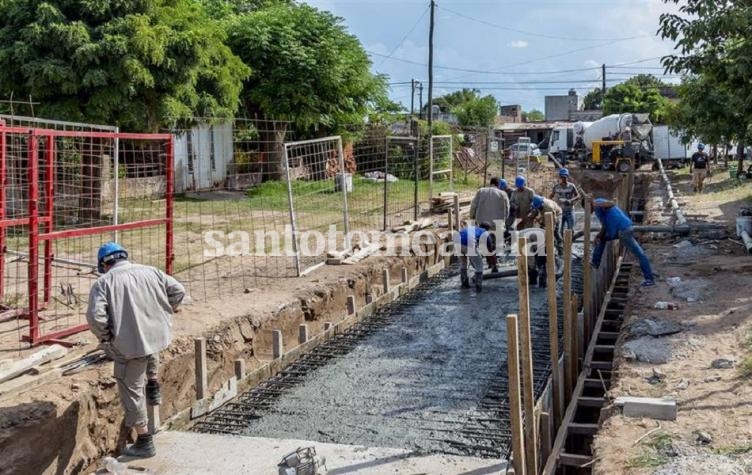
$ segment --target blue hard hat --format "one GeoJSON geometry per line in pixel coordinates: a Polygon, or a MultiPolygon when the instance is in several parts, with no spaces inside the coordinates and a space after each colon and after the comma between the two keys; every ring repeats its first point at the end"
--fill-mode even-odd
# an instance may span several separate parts
{"type": "Polygon", "coordinates": [[[705,146],[705,145],[701,143],[699,144],[698,145],[698,150],[704,150],[705,146]]]}
{"type": "Polygon", "coordinates": [[[506,190],[508,186],[508,185],[507,181],[504,179],[500,179],[499,182],[499,188],[502,190],[506,190]]]}
{"type": "Polygon", "coordinates": [[[517,188],[521,188],[525,186],[526,182],[526,180],[524,176],[520,175],[515,178],[515,185],[517,188]]]}
{"type": "Polygon", "coordinates": [[[559,169],[559,176],[562,177],[567,177],[569,176],[569,172],[567,168],[563,168],[563,167],[559,169]]]}
{"type": "Polygon", "coordinates": [[[535,195],[533,198],[532,202],[532,206],[537,209],[540,209],[543,205],[544,201],[543,197],[539,195],[535,195]]]}
{"type": "Polygon", "coordinates": [[[128,252],[119,244],[114,242],[108,242],[101,246],[98,252],[97,260],[98,264],[97,268],[99,273],[104,273],[105,271],[104,265],[118,259],[128,259],[128,252]]]}

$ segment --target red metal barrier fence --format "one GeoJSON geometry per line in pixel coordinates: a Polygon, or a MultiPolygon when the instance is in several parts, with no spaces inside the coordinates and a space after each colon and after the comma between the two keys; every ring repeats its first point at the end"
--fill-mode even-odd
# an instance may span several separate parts
{"type": "Polygon", "coordinates": [[[127,248],[137,263],[156,265],[171,273],[173,258],[173,137],[169,134],[136,134],[70,131],[6,126],[0,123],[0,287],[0,323],[15,320],[22,340],[34,345],[53,342],[87,329],[85,314],[90,286],[96,278],[96,251],[102,243],[116,239],[127,248]]]}

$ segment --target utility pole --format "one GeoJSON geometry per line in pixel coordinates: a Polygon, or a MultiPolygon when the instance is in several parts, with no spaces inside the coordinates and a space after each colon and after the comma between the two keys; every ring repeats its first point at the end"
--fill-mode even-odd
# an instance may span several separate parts
{"type": "Polygon", "coordinates": [[[422,82],[418,82],[419,96],[419,119],[423,119],[423,86],[422,82]]]}
{"type": "Polygon", "coordinates": [[[416,80],[412,79],[411,78],[411,96],[410,119],[410,136],[414,136],[414,107],[415,85],[416,80]]]}
{"type": "Polygon", "coordinates": [[[606,66],[604,63],[602,66],[602,98],[601,103],[603,108],[605,100],[606,88],[606,66]]]}
{"type": "Polygon", "coordinates": [[[433,88],[433,63],[434,35],[435,13],[435,0],[430,0],[430,16],[429,39],[429,48],[428,71],[428,90],[427,94],[428,100],[428,122],[429,136],[432,135],[432,110],[433,88]]]}

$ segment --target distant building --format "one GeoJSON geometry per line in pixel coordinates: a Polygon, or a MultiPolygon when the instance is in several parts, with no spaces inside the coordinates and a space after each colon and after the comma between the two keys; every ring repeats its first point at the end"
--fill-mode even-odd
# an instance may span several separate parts
{"type": "Polygon", "coordinates": [[[504,105],[499,107],[499,114],[497,122],[502,123],[517,123],[522,122],[522,107],[519,105],[504,105]]]}
{"type": "Polygon", "coordinates": [[[581,106],[581,100],[576,92],[573,88],[567,95],[555,96],[545,96],[545,121],[565,121],[570,120],[570,113],[573,112],[579,111],[581,106]]]}
{"type": "Polygon", "coordinates": [[[583,110],[581,111],[571,111],[569,114],[569,120],[573,122],[582,121],[586,122],[590,122],[595,121],[603,117],[603,110],[583,110]]]}

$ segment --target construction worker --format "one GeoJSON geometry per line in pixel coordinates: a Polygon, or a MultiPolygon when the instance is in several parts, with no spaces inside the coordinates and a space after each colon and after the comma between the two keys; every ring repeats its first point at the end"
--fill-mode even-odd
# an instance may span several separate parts
{"type": "Polygon", "coordinates": [[[528,218],[531,208],[532,200],[535,195],[535,191],[532,189],[526,186],[526,178],[521,175],[516,177],[515,182],[515,188],[511,195],[511,208],[514,219],[520,220],[516,230],[521,230],[530,226],[529,217],[528,218]]]}
{"type": "Polygon", "coordinates": [[[460,275],[462,288],[470,288],[467,272],[469,260],[474,270],[474,284],[477,292],[482,292],[483,270],[483,261],[481,253],[481,244],[485,244],[487,252],[495,254],[495,240],[493,235],[489,232],[492,228],[493,224],[486,222],[482,222],[477,226],[469,226],[460,230],[455,244],[459,245],[460,251],[459,257],[460,261],[460,275]],[[481,241],[485,238],[485,242],[481,241]]]}
{"type": "Polygon", "coordinates": [[[697,151],[692,155],[690,163],[690,171],[693,179],[692,183],[694,192],[702,192],[705,178],[710,176],[710,160],[708,155],[704,151],[705,145],[701,143],[697,147],[697,151]]]}
{"type": "MultiPolygon", "coordinates": [[[[499,188],[499,179],[495,177],[490,180],[490,186],[481,188],[474,197],[471,203],[469,217],[478,223],[482,222],[491,223],[495,226],[491,231],[496,239],[496,230],[505,226],[509,213],[509,200],[507,194],[499,188]]],[[[486,257],[492,272],[497,272],[497,257],[495,253],[486,257]]]]}
{"type": "Polygon", "coordinates": [[[646,287],[655,285],[655,277],[652,271],[648,258],[634,236],[633,224],[629,216],[620,209],[613,201],[602,198],[596,198],[591,205],[600,223],[601,228],[596,238],[591,263],[594,268],[598,269],[607,242],[612,240],[619,239],[622,245],[627,249],[638,259],[644,278],[642,286],[646,287]]]}
{"type": "Polygon", "coordinates": [[[550,199],[545,198],[539,195],[535,195],[531,204],[532,209],[530,213],[530,219],[532,223],[537,222],[541,228],[545,227],[545,213],[551,212],[554,217],[554,229],[555,245],[557,250],[561,255],[563,247],[561,231],[560,232],[563,213],[562,209],[557,203],[550,199]]]}
{"type": "Polygon", "coordinates": [[[507,182],[504,178],[499,178],[498,181],[499,185],[499,189],[503,191],[507,194],[508,198],[511,198],[511,194],[513,190],[509,187],[507,182]]]}
{"type": "Polygon", "coordinates": [[[574,205],[580,197],[576,184],[569,181],[569,172],[567,168],[559,168],[559,182],[555,184],[549,198],[555,200],[562,210],[562,215],[561,226],[559,230],[560,235],[563,235],[565,228],[574,229],[574,205]]]}
{"type": "Polygon", "coordinates": [[[185,297],[184,287],[172,277],[153,267],[129,263],[127,251],[117,243],[111,242],[103,245],[98,252],[98,269],[101,275],[91,288],[87,316],[91,331],[98,339],[103,350],[114,362],[114,377],[117,382],[121,402],[125,412],[125,426],[136,430],[138,437],[135,443],[124,448],[123,455],[142,458],[154,456],[156,452],[152,437],[148,430],[146,404],[158,405],[161,401],[158,373],[159,352],[167,348],[171,340],[171,316],[185,297]]]}

